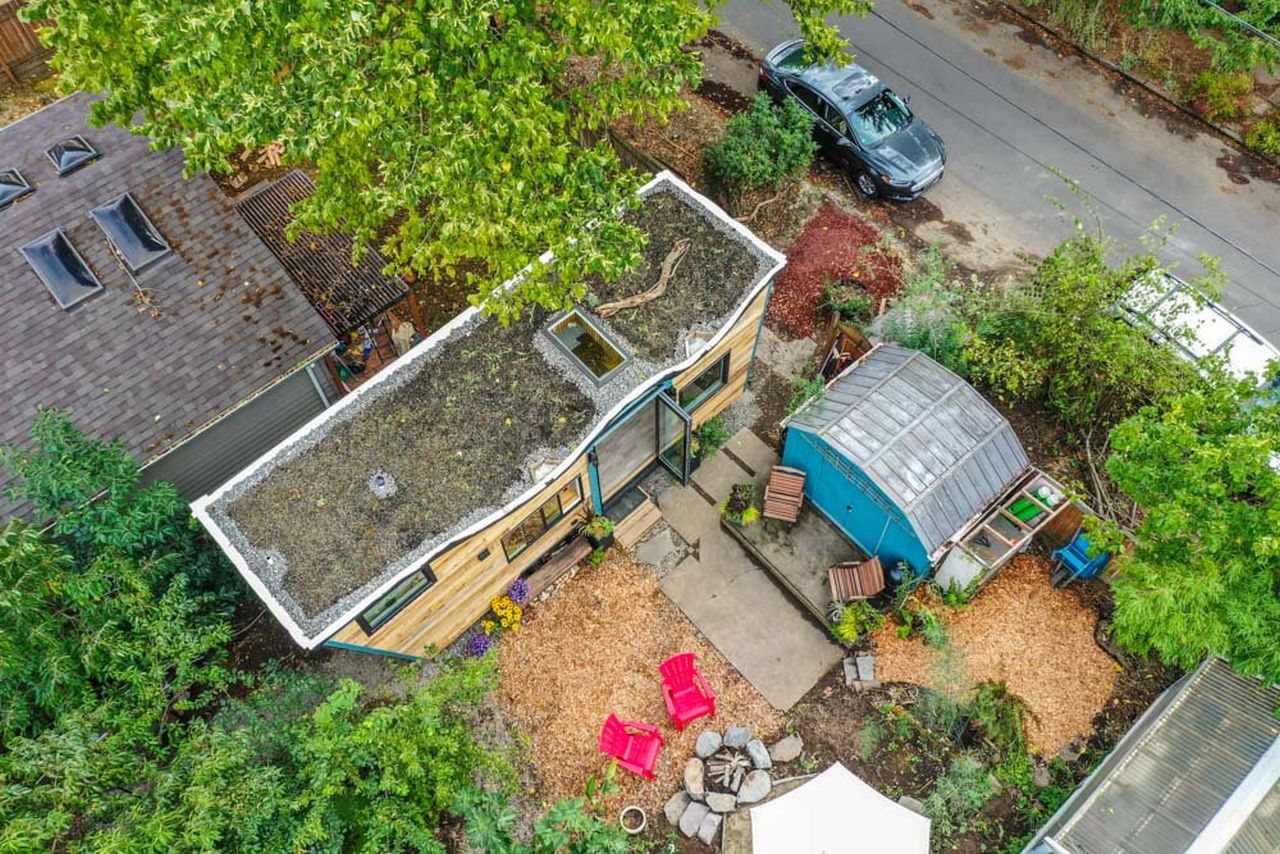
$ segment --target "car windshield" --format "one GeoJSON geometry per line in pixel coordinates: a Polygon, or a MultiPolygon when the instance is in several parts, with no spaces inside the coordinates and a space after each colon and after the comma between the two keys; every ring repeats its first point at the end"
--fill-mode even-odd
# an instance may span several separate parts
{"type": "Polygon", "coordinates": [[[885,89],[854,110],[851,115],[853,128],[860,142],[865,146],[874,146],[887,137],[907,126],[912,121],[912,114],[904,102],[892,91],[885,89]]]}

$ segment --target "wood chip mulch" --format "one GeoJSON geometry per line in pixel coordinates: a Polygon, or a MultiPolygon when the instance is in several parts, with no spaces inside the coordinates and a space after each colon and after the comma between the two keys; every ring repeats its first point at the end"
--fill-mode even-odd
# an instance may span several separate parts
{"type": "Polygon", "coordinates": [[[649,812],[650,822],[661,818],[661,807],[680,785],[682,766],[693,753],[694,741],[703,728],[745,725],[766,740],[780,731],[781,719],[768,703],[715,649],[661,591],[651,572],[615,547],[600,567],[583,566],[546,601],[532,605],[518,634],[504,636],[498,645],[500,676],[499,703],[527,740],[544,804],[583,794],[587,778],[604,770],[609,762],[596,750],[600,728],[609,712],[660,726],[665,742],[653,783],[620,769],[617,775],[620,791],[606,800],[612,810],[624,804],[639,804],[649,812]],[[674,653],[695,651],[700,668],[718,695],[718,718],[696,721],[677,734],[667,715],[660,691],[659,663],[674,653]]]}
{"type": "Polygon", "coordinates": [[[962,609],[948,609],[936,600],[928,604],[945,622],[956,673],[946,674],[943,653],[918,639],[897,639],[892,621],[875,637],[877,677],[886,682],[906,682],[938,688],[943,680],[951,683],[952,689],[964,690],[982,681],[1002,681],[1029,706],[1028,739],[1033,749],[1049,757],[1075,738],[1088,739],[1096,715],[1107,705],[1120,667],[1094,641],[1096,614],[1072,590],[1055,588],[1049,582],[1049,564],[1041,558],[1025,554],[1014,558],[962,609]]]}

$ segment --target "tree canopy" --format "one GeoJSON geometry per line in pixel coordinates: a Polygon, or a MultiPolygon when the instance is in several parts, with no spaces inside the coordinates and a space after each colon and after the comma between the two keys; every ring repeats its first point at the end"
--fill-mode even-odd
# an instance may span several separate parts
{"type": "MultiPolygon", "coordinates": [[[[93,107],[93,121],[130,125],[162,147],[181,145],[191,171],[228,171],[234,156],[271,144],[286,162],[315,168],[317,192],[297,207],[296,229],[344,229],[380,248],[394,270],[435,280],[462,278],[478,303],[549,248],[558,256],[556,275],[536,265],[519,285],[489,305],[505,317],[532,301],[555,308],[583,295],[582,277],[591,272],[614,277],[637,260],[641,235],[619,219],[641,179],[622,167],[604,132],[621,116],[661,120],[681,106],[680,89],[700,77],[699,59],[686,45],[708,32],[717,0],[287,0],[31,0],[25,15],[55,22],[42,33],[64,88],[107,93],[93,107]]],[[[866,13],[870,0],[791,0],[799,27],[822,57],[838,55],[845,43],[822,18],[829,13],[866,13]]]]}
{"type": "Polygon", "coordinates": [[[1166,661],[1188,669],[1210,654],[1224,655],[1238,671],[1280,681],[1280,475],[1280,405],[1260,403],[1252,383],[1223,381],[1190,390],[1126,419],[1113,430],[1107,469],[1119,487],[1136,501],[1144,513],[1132,556],[1122,557],[1114,586],[1116,605],[1114,629],[1117,640],[1141,653],[1156,652],[1166,661]]]}

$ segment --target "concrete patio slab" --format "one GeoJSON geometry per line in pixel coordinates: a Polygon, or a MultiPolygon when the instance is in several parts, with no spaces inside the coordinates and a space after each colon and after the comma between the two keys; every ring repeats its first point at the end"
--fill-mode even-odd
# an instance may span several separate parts
{"type": "Polygon", "coordinates": [[[757,475],[768,472],[778,461],[778,457],[774,450],[761,439],[751,429],[745,429],[737,432],[723,447],[749,468],[753,474],[757,475]]]}
{"type": "Polygon", "coordinates": [[[661,588],[744,677],[754,685],[771,705],[780,710],[790,709],[841,657],[842,653],[813,622],[809,620],[763,570],[759,568],[731,538],[708,534],[703,541],[715,547],[701,549],[698,558],[687,557],[661,583],[661,588]]]}
{"type": "Polygon", "coordinates": [[[727,498],[732,487],[736,484],[753,480],[753,476],[734,461],[728,454],[717,453],[702,464],[692,476],[691,481],[719,502],[727,498]]]}
{"type": "Polygon", "coordinates": [[[696,543],[706,531],[712,529],[719,530],[719,512],[692,488],[674,486],[665,490],[659,497],[658,502],[664,518],[672,529],[688,543],[696,543]]]}

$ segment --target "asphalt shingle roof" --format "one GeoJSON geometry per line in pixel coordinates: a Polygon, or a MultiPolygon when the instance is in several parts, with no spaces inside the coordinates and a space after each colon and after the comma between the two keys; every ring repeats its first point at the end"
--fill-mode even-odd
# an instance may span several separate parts
{"type": "MultiPolygon", "coordinates": [[[[229,408],[273,382],[322,349],[331,334],[277,260],[208,177],[182,178],[184,159],[179,151],[152,152],[147,139],[114,127],[90,128],[85,121],[91,97],[78,93],[0,130],[0,170],[16,167],[36,190],[0,212],[0,291],[3,295],[0,334],[8,352],[0,367],[3,391],[0,414],[0,444],[23,443],[38,406],[62,407],[90,435],[121,439],[141,462],[162,453],[229,408]],[[103,231],[90,218],[90,210],[128,191],[174,251],[136,277],[149,305],[142,304],[129,273],[112,254],[103,231]],[[66,311],[59,306],[20,252],[21,245],[61,227],[105,289],[66,311]],[[99,150],[100,158],[61,178],[44,150],[55,143],[78,133],[99,150]]],[[[0,522],[14,512],[15,504],[0,496],[0,522]]],[[[0,493],[9,484],[8,472],[0,472],[0,493]]]]}
{"type": "Polygon", "coordinates": [[[832,383],[823,396],[795,415],[790,426],[816,434],[867,474],[902,511],[930,553],[949,539],[968,521],[1002,493],[1011,481],[1026,469],[1030,461],[1008,422],[969,384],[921,352],[886,343],[875,348],[857,366],[832,383]]]}

